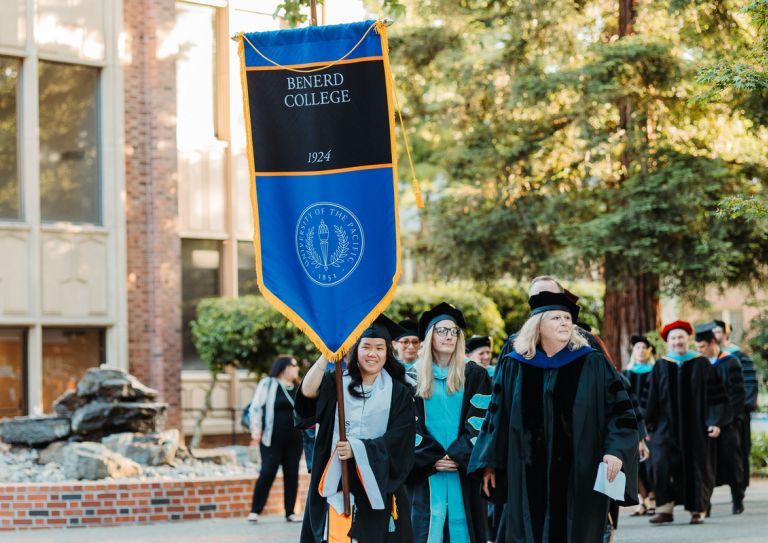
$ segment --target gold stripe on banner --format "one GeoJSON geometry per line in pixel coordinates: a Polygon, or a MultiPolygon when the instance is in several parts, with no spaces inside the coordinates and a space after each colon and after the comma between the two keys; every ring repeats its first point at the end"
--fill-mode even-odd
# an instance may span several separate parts
{"type": "Polygon", "coordinates": [[[261,176],[301,176],[322,175],[347,172],[386,168],[394,167],[392,163],[386,163],[384,164],[379,164],[340,168],[323,170],[311,171],[278,172],[252,172],[252,175],[256,177],[261,176]]]}
{"type": "Polygon", "coordinates": [[[361,57],[333,62],[331,66],[328,61],[286,65],[272,66],[246,67],[246,72],[260,71],[281,70],[303,68],[320,67],[320,66],[329,68],[336,65],[375,61],[383,61],[383,56],[370,56],[368,57],[361,57]]]}
{"type": "MultiPolygon", "coordinates": [[[[257,276],[257,283],[262,294],[273,306],[304,333],[329,361],[338,361],[343,358],[359,337],[388,306],[391,302],[402,272],[401,263],[401,253],[398,186],[397,181],[397,149],[395,137],[395,118],[392,98],[391,73],[388,55],[387,29],[384,21],[378,20],[372,26],[381,39],[382,55],[380,59],[384,64],[391,146],[392,165],[374,165],[369,168],[391,167],[393,174],[393,186],[396,238],[396,267],[391,286],[379,302],[361,321],[336,351],[331,351],[316,332],[291,308],[265,286],[263,276],[258,207],[255,178],[250,183],[251,202],[254,221],[254,237],[255,261],[257,276]]],[[[257,166],[254,162],[253,144],[250,117],[249,96],[246,73],[244,44],[246,38],[242,33],[239,37],[238,52],[240,57],[241,83],[243,96],[249,171],[255,174],[257,166]]],[[[302,175],[322,174],[323,172],[301,172],[302,175]]],[[[329,66],[345,61],[341,59],[329,66]]],[[[282,175],[296,175],[294,172],[282,175]]],[[[356,169],[369,169],[364,166],[356,169]]],[[[268,175],[280,175],[272,173],[268,175]]]]}

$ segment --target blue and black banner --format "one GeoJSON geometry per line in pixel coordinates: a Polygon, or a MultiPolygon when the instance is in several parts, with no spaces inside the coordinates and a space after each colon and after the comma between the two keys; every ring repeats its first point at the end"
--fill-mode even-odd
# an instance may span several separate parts
{"type": "Polygon", "coordinates": [[[364,330],[391,301],[400,273],[399,225],[395,158],[394,114],[385,25],[378,20],[360,23],[243,34],[239,43],[255,230],[256,269],[261,293],[284,315],[306,333],[329,360],[339,360],[364,330]]]}

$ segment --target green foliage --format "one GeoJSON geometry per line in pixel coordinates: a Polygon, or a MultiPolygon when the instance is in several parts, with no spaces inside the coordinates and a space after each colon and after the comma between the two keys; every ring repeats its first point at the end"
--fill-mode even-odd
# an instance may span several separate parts
{"type": "MultiPolygon", "coordinates": [[[[285,20],[289,27],[294,27],[308,22],[308,16],[310,4],[310,0],[284,0],[277,8],[275,15],[285,20]]],[[[367,2],[369,9],[378,10],[385,16],[394,19],[404,16],[405,10],[405,6],[398,0],[381,0],[377,2],[367,2]]],[[[326,0],[317,0],[318,12],[326,0]]]]}
{"type": "Polygon", "coordinates": [[[693,99],[702,103],[722,98],[724,93],[729,92],[737,101],[747,99],[741,102],[748,116],[765,121],[764,115],[755,115],[756,109],[765,110],[764,104],[760,107],[749,98],[756,98],[765,102],[768,98],[768,74],[765,70],[768,66],[768,0],[753,0],[740,10],[749,17],[752,25],[751,39],[748,45],[732,49],[727,54],[727,58],[701,70],[698,75],[698,82],[710,87],[700,93],[693,99]]]}
{"type": "Polygon", "coordinates": [[[496,305],[492,299],[484,295],[469,284],[420,284],[416,284],[399,286],[396,292],[395,298],[385,312],[391,318],[396,321],[408,318],[417,320],[423,312],[443,301],[451,303],[462,311],[467,322],[467,334],[489,335],[494,337],[495,345],[506,338],[503,320],[496,305]]]}
{"type": "Polygon", "coordinates": [[[750,458],[750,466],[752,475],[768,476],[768,434],[753,432],[752,437],[752,446],[750,458]]]}
{"type": "Polygon", "coordinates": [[[748,344],[755,364],[759,381],[763,376],[768,375],[768,308],[764,308],[750,323],[750,328],[748,340],[748,344]]]}
{"type": "MultiPolygon", "coordinates": [[[[691,103],[689,99],[702,89],[696,78],[696,66],[743,47],[746,39],[732,1],[651,2],[637,4],[636,34],[617,38],[617,3],[599,0],[579,2],[465,0],[460,3],[436,0],[408,2],[409,19],[391,28],[391,55],[417,166],[428,203],[414,252],[437,277],[491,281],[505,277],[521,280],[546,272],[568,277],[598,273],[615,285],[644,273],[660,277],[668,294],[700,293],[706,285],[749,284],[766,278],[768,255],[763,232],[747,215],[717,216],[724,198],[753,193],[765,181],[767,164],[762,135],[740,104],[691,103]]],[[[768,101],[755,105],[768,119],[768,101]]]]}
{"type": "Polygon", "coordinates": [[[260,374],[268,372],[275,357],[281,354],[292,354],[301,360],[313,360],[317,355],[314,347],[304,334],[270,306],[266,299],[258,296],[246,296],[235,299],[229,298],[212,298],[204,299],[197,305],[197,318],[190,323],[196,349],[212,373],[220,373],[228,364],[260,374]]]}

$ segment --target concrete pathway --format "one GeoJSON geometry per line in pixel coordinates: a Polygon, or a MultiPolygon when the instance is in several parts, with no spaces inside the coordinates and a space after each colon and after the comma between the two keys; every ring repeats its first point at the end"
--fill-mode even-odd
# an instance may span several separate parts
{"type": "MultiPolygon", "coordinates": [[[[64,529],[18,532],[0,532],[0,543],[225,543],[295,543],[299,540],[300,524],[286,524],[282,517],[268,517],[255,525],[249,524],[243,519],[209,520],[122,527],[64,529]]],[[[649,526],[647,517],[633,518],[628,516],[631,510],[623,510],[616,543],[768,543],[768,481],[753,481],[747,493],[746,512],[738,517],[730,514],[730,494],[725,486],[716,490],[713,500],[713,517],[706,520],[704,525],[692,526],[688,524],[689,516],[681,507],[675,510],[676,521],[673,525],[649,526]]]]}

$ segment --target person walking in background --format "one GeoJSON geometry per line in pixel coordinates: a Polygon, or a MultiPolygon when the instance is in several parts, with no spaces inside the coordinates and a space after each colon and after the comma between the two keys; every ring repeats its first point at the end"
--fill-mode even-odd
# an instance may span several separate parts
{"type": "Polygon", "coordinates": [[[750,472],[751,438],[751,414],[757,410],[758,392],[758,383],[754,361],[737,346],[731,343],[731,326],[721,320],[714,320],[715,326],[713,332],[723,351],[728,352],[738,359],[742,367],[745,392],[744,413],[741,426],[742,460],[744,477],[742,482],[745,490],[749,486],[750,472]]]}
{"type": "Polygon", "coordinates": [[[744,510],[743,504],[744,492],[743,478],[744,474],[741,456],[741,430],[743,422],[745,393],[742,367],[738,360],[729,353],[722,351],[713,331],[716,325],[712,322],[695,327],[695,339],[699,353],[708,359],[715,369],[727,395],[731,413],[731,422],[721,427],[720,435],[717,440],[716,469],[716,477],[715,486],[726,484],[730,486],[732,498],[732,514],[741,514],[744,510]]]}
{"type": "Polygon", "coordinates": [[[661,329],[661,337],[667,342],[669,350],[653,367],[642,406],[646,427],[651,436],[650,444],[654,486],[657,502],[656,514],[648,522],[655,524],[674,522],[673,511],[676,503],[682,503],[691,514],[690,524],[701,524],[709,505],[715,477],[713,459],[716,450],[714,441],[720,434],[721,429],[728,421],[728,401],[723,386],[709,360],[689,349],[690,336],[693,331],[689,322],[675,321],[661,329]]]}
{"type": "Polygon", "coordinates": [[[490,400],[491,384],[487,372],[472,361],[466,361],[464,331],[466,324],[462,311],[444,301],[423,314],[419,321],[419,335],[424,343],[421,356],[415,367],[418,376],[416,392],[416,437],[415,464],[409,479],[409,489],[412,502],[412,519],[415,543],[473,543],[485,541],[487,508],[481,497],[479,482],[468,478],[467,471],[470,457],[490,400]]]}
{"type": "Polygon", "coordinates": [[[284,487],[284,497],[285,517],[287,522],[300,522],[301,520],[294,512],[298,489],[298,478],[299,464],[303,448],[302,432],[295,427],[293,411],[297,387],[299,383],[299,369],[297,360],[291,356],[279,356],[273,363],[269,376],[259,382],[250,406],[251,436],[253,442],[259,445],[261,454],[261,464],[259,477],[255,485],[252,499],[251,512],[246,519],[251,522],[257,522],[267,500],[278,469],[282,467],[284,487]]]}
{"type": "Polygon", "coordinates": [[[485,369],[488,373],[489,377],[493,378],[495,367],[491,365],[492,353],[492,337],[488,336],[479,336],[475,335],[470,337],[466,343],[466,357],[485,369]]]}
{"type": "MultiPolygon", "coordinates": [[[[643,396],[655,361],[654,356],[654,349],[649,339],[642,335],[632,335],[630,339],[631,352],[629,363],[623,374],[630,385],[629,392],[634,404],[638,403],[643,396]]],[[[654,515],[656,505],[652,479],[652,466],[648,459],[648,451],[643,440],[640,452],[641,461],[638,472],[638,488],[642,501],[631,516],[654,515]]]]}
{"type": "Polygon", "coordinates": [[[403,320],[398,323],[401,329],[398,333],[397,337],[393,338],[393,346],[396,352],[397,358],[403,365],[407,372],[417,360],[419,355],[420,341],[418,335],[418,323],[412,320],[403,320]]]}

